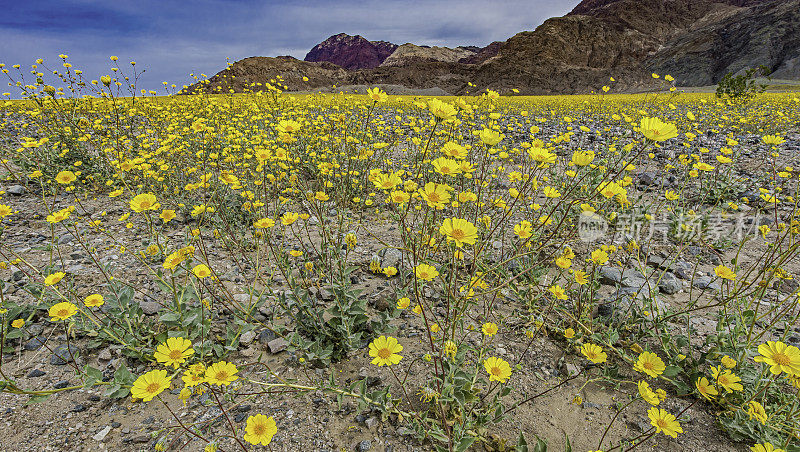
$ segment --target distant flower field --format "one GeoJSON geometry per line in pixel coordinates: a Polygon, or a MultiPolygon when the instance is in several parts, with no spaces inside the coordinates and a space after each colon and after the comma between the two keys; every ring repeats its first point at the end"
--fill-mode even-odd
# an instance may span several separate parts
{"type": "Polygon", "coordinates": [[[402,434],[395,444],[438,450],[561,450],[624,451],[633,449],[692,450],[712,428],[732,450],[800,451],[799,253],[800,95],[764,94],[739,102],[680,92],[667,75],[663,93],[615,94],[613,81],[594,95],[534,97],[502,96],[492,90],[473,97],[388,96],[376,87],[363,95],[290,93],[279,78],[253,87],[252,93],[186,96],[137,91],[119,70],[91,81],[64,62],[62,90],[46,84],[40,61],[29,76],[17,68],[2,67],[12,84],[26,93],[24,100],[0,100],[0,156],[5,190],[0,195],[0,389],[5,400],[53,400],[83,387],[117,403],[146,404],[173,420],[147,437],[157,450],[203,450],[297,450],[286,441],[303,434],[257,401],[290,395],[311,411],[313,395],[333,405],[350,402],[402,434]],[[524,410],[553,403],[553,393],[578,411],[599,391],[614,398],[601,423],[559,426],[565,434],[547,438],[542,417],[526,420],[524,410]],[[70,385],[50,389],[18,376],[19,363],[31,359],[29,343],[47,335],[39,349],[60,355],[71,375],[70,385]],[[190,423],[179,413],[199,404],[219,409],[219,422],[190,423]],[[350,363],[365,369],[347,380],[338,374],[350,363]],[[646,419],[638,432],[624,426],[626,416],[646,419]],[[234,419],[244,401],[254,406],[246,418],[234,419]],[[533,386],[543,367],[554,370],[533,386]],[[100,359],[106,349],[117,358],[100,359]]]}

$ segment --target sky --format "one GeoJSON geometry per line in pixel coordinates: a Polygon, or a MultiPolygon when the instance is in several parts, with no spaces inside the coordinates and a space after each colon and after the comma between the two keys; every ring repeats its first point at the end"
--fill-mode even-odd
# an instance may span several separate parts
{"type": "MultiPolygon", "coordinates": [[[[118,56],[120,64],[128,70],[130,61],[136,61],[136,70],[146,70],[139,78],[137,89],[162,89],[164,81],[180,86],[192,83],[189,73],[212,75],[225,68],[227,57],[231,62],[252,56],[290,55],[300,59],[316,44],[337,33],[359,34],[371,40],[444,46],[471,45],[483,46],[493,41],[504,40],[520,31],[533,30],[547,18],[567,14],[579,1],[539,0],[516,0],[493,2],[482,0],[378,1],[372,0],[282,1],[226,0],[139,0],[135,1],[115,0],[0,0],[0,62],[7,65],[20,64],[28,77],[31,65],[40,57],[51,68],[63,69],[58,54],[66,54],[74,69],[81,69],[86,77],[93,80],[111,72],[110,55],[118,56]]],[[[19,91],[6,86],[8,79],[1,79],[0,92],[11,91],[15,97],[19,91]]],[[[58,86],[51,78],[48,83],[58,86]]]]}

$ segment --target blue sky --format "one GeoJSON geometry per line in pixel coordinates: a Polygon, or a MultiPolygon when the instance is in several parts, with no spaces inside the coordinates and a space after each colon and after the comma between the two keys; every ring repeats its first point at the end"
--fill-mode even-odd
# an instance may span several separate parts
{"type": "MultiPolygon", "coordinates": [[[[336,33],[359,34],[371,40],[385,40],[400,44],[408,42],[426,45],[485,45],[496,40],[504,40],[520,31],[532,30],[547,18],[566,14],[579,1],[535,0],[516,0],[497,2],[474,0],[382,1],[318,1],[298,0],[289,2],[240,0],[138,1],[110,0],[103,1],[87,0],[0,0],[0,61],[6,65],[19,64],[27,71],[37,58],[43,58],[50,67],[60,67],[59,54],[67,54],[72,65],[91,79],[110,72],[111,62],[108,56],[117,55],[121,62],[137,61],[137,69],[146,69],[137,88],[158,89],[163,81],[180,85],[191,83],[189,73],[212,75],[225,67],[227,57],[234,61],[251,56],[291,55],[300,59],[317,43],[336,33]]],[[[12,91],[3,79],[0,92],[12,91]]]]}

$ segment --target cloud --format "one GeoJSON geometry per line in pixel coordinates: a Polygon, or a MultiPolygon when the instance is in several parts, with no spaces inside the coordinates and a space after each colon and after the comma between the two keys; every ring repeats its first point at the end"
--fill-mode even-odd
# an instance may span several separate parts
{"type": "Polygon", "coordinates": [[[61,69],[57,54],[67,54],[73,67],[80,69],[91,79],[110,72],[110,55],[118,55],[121,62],[137,61],[136,68],[146,70],[138,84],[141,89],[160,89],[162,80],[181,85],[190,83],[189,73],[212,75],[225,67],[226,57],[234,61],[251,56],[291,55],[301,59],[315,44],[336,33],[360,34],[368,39],[441,46],[474,45],[482,46],[496,40],[504,40],[520,31],[533,29],[547,18],[566,14],[578,1],[566,3],[553,0],[515,0],[492,3],[476,0],[383,1],[373,0],[309,1],[204,0],[184,1],[144,0],[133,2],[115,2],[88,0],[61,1],[44,0],[11,2],[0,16],[0,30],[4,43],[0,52],[0,62],[28,67],[37,58],[43,58],[52,67],[61,69]]]}

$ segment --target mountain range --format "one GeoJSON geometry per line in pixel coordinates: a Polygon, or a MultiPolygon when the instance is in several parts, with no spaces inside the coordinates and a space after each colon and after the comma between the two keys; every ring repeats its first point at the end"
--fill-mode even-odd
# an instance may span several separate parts
{"type": "Polygon", "coordinates": [[[659,88],[659,81],[652,78],[651,73],[673,75],[678,86],[700,86],[716,84],[728,72],[736,73],[755,66],[765,65],[774,79],[800,79],[800,0],[584,0],[565,16],[548,19],[533,31],[522,31],[504,41],[496,41],[485,46],[433,47],[407,43],[400,45],[384,41],[370,41],[359,35],[337,34],[314,46],[302,61],[292,57],[251,57],[235,62],[205,82],[188,87],[184,92],[213,92],[264,89],[265,84],[279,75],[289,90],[309,91],[354,85],[397,85],[413,90],[427,90],[432,93],[462,95],[491,89],[504,93],[516,88],[521,94],[584,93],[599,89],[615,77],[614,90],[633,92],[659,88]]]}

